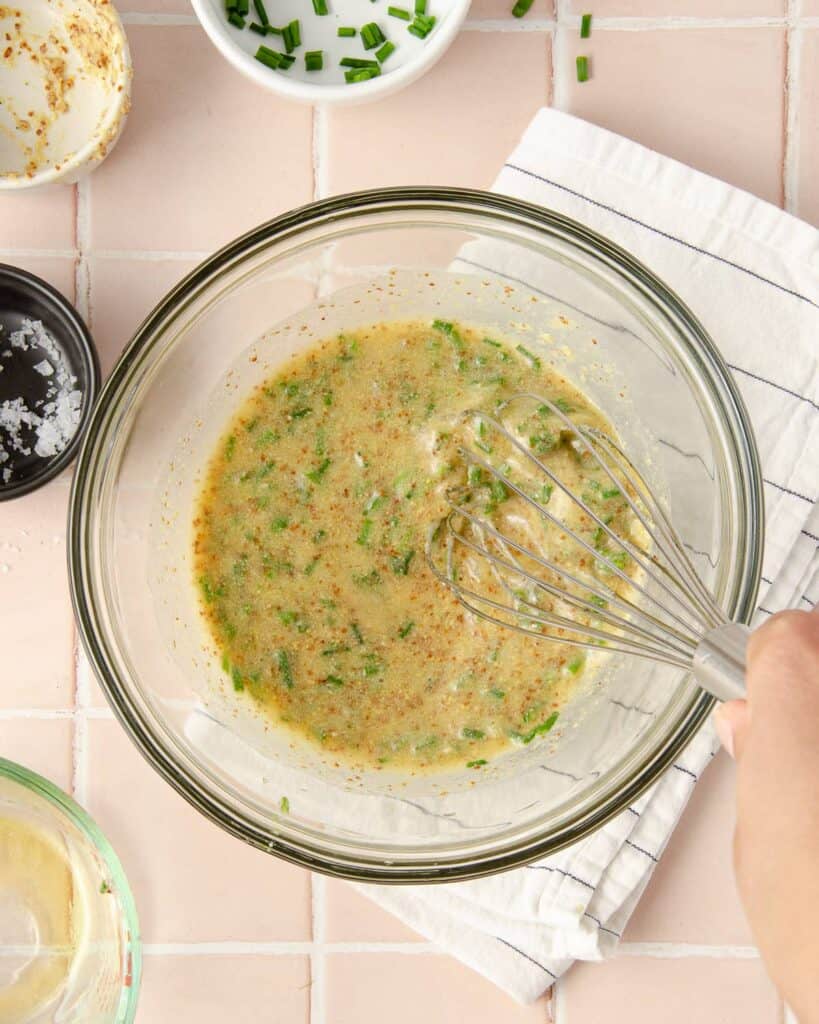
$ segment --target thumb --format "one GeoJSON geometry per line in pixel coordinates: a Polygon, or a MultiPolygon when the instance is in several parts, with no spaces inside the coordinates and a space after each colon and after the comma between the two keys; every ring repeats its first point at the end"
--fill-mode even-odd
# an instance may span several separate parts
{"type": "Polygon", "coordinates": [[[723,746],[731,757],[741,758],[747,734],[750,724],[750,708],[746,700],[735,700],[721,704],[714,713],[714,722],[718,736],[723,746]]]}

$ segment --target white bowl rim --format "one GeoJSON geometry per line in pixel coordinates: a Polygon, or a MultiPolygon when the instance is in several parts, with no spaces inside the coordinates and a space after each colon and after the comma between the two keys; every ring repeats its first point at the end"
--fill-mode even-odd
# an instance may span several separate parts
{"type": "Polygon", "coordinates": [[[56,183],[68,179],[74,180],[74,175],[85,163],[94,166],[110,152],[128,113],[131,92],[132,62],[126,33],[118,12],[113,3],[109,2],[112,24],[118,36],[122,62],[121,72],[117,79],[112,91],[114,97],[97,132],[93,135],[57,169],[54,165],[50,165],[30,176],[25,175],[7,176],[0,172],[0,190],[12,191],[38,187],[56,183]],[[93,153],[112,125],[116,125],[119,119],[120,125],[103,157],[95,159],[93,153]]]}
{"type": "Polygon", "coordinates": [[[456,37],[471,5],[471,0],[455,0],[448,14],[417,55],[401,66],[380,76],[352,86],[348,84],[315,84],[288,78],[267,68],[236,44],[228,31],[227,21],[216,14],[209,0],[191,0],[195,14],[211,41],[230,64],[262,87],[291,99],[313,104],[355,105],[379,99],[395,92],[414,81],[431,68],[444,54],[456,37]]]}

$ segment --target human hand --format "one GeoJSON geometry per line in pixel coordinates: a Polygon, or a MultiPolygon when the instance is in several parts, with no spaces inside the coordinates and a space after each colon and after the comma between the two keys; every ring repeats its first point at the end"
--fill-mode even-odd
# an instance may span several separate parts
{"type": "Polygon", "coordinates": [[[819,1023],[819,606],[813,612],[791,611],[777,614],[752,635],[748,649],[747,670],[748,700],[725,703],[714,715],[721,741],[737,761],[737,820],[734,841],[734,861],[739,891],[757,944],[772,978],[802,1024],[819,1023]]]}

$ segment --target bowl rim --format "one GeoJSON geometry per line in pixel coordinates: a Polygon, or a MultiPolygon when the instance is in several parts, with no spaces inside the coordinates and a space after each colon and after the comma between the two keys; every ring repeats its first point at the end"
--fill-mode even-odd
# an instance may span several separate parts
{"type": "Polygon", "coordinates": [[[15,266],[0,263],[0,283],[7,282],[14,286],[22,287],[26,290],[32,289],[40,293],[45,302],[57,310],[68,322],[71,329],[71,339],[84,364],[87,379],[80,419],[75,433],[67,445],[58,455],[43,460],[43,468],[18,483],[0,484],[0,502],[22,497],[31,493],[52,480],[71,464],[79,450],[85,433],[89,425],[101,381],[99,358],[93,338],[87,326],[74,305],[50,284],[36,275],[15,266]]]}
{"type": "Polygon", "coordinates": [[[568,235],[570,241],[601,256],[632,286],[636,281],[649,289],[657,308],[686,328],[681,341],[719,397],[721,419],[731,444],[737,489],[746,508],[736,549],[745,552],[743,570],[736,579],[730,613],[735,621],[748,622],[753,612],[762,570],[764,511],[761,467],[750,420],[739,390],[716,346],[689,308],[655,275],[621,247],[570,218],[535,204],[490,192],[453,188],[404,187],[363,191],[314,202],[265,223],[234,240],[192,270],[159,303],[142,324],[115,367],[98,402],[79,457],[70,498],[68,553],[71,594],[82,642],[108,700],[117,717],[145,758],[189,803],[221,827],[254,846],[302,866],[336,877],[383,883],[424,883],[481,877],[540,859],[580,840],[611,819],[652,785],[691,741],[717,701],[698,688],[679,713],[677,730],[661,748],[652,748],[619,788],[597,798],[595,807],[548,836],[526,834],[489,850],[467,851],[449,859],[438,850],[422,856],[364,856],[341,843],[323,845],[270,817],[262,826],[251,814],[232,805],[224,788],[217,790],[208,782],[207,773],[192,758],[171,749],[151,727],[150,719],[117,677],[95,625],[94,596],[86,585],[88,511],[94,507],[94,479],[99,469],[100,448],[120,397],[157,327],[180,310],[180,304],[206,286],[220,269],[281,239],[348,218],[383,212],[469,212],[568,235]],[[186,761],[200,773],[196,779],[186,761]]]}
{"type": "Polygon", "coordinates": [[[16,175],[0,172],[0,191],[18,191],[68,181],[76,181],[77,171],[86,166],[89,171],[109,154],[122,131],[130,109],[131,82],[133,75],[132,61],[126,33],[120,16],[113,3],[109,1],[106,5],[107,14],[117,35],[118,45],[122,58],[121,72],[111,91],[112,102],[108,104],[104,117],[94,134],[57,169],[55,165],[50,164],[31,176],[23,174],[16,175]],[[102,140],[108,139],[112,126],[116,128],[102,155],[97,152],[102,140]]]}
{"type": "Polygon", "coordinates": [[[412,83],[441,59],[455,39],[471,5],[471,0],[455,0],[451,9],[416,57],[392,71],[388,70],[380,76],[352,86],[348,84],[325,84],[305,82],[278,74],[257,61],[232,39],[227,22],[216,14],[210,0],[190,0],[196,16],[212,43],[233,67],[265,89],[304,103],[353,106],[383,98],[412,83]]]}
{"type": "Polygon", "coordinates": [[[142,969],[142,945],[138,915],[133,893],[122,865],[110,842],[95,821],[74,799],[47,778],[14,761],[0,757],[0,778],[4,778],[41,797],[54,808],[57,815],[70,821],[90,842],[99,854],[108,869],[123,912],[123,919],[128,931],[128,954],[130,958],[129,984],[122,986],[122,991],[127,993],[124,1007],[122,997],[112,1024],[130,1024],[135,1019],[141,983],[142,969]]]}

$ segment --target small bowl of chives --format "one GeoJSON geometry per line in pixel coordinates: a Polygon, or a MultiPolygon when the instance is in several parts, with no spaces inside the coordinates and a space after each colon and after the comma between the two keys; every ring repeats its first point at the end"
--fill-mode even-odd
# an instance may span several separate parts
{"type": "Polygon", "coordinates": [[[416,80],[442,57],[454,39],[468,11],[470,0],[274,0],[192,0],[196,15],[214,45],[233,66],[261,86],[290,99],[313,104],[356,104],[385,97],[416,80]]]}

